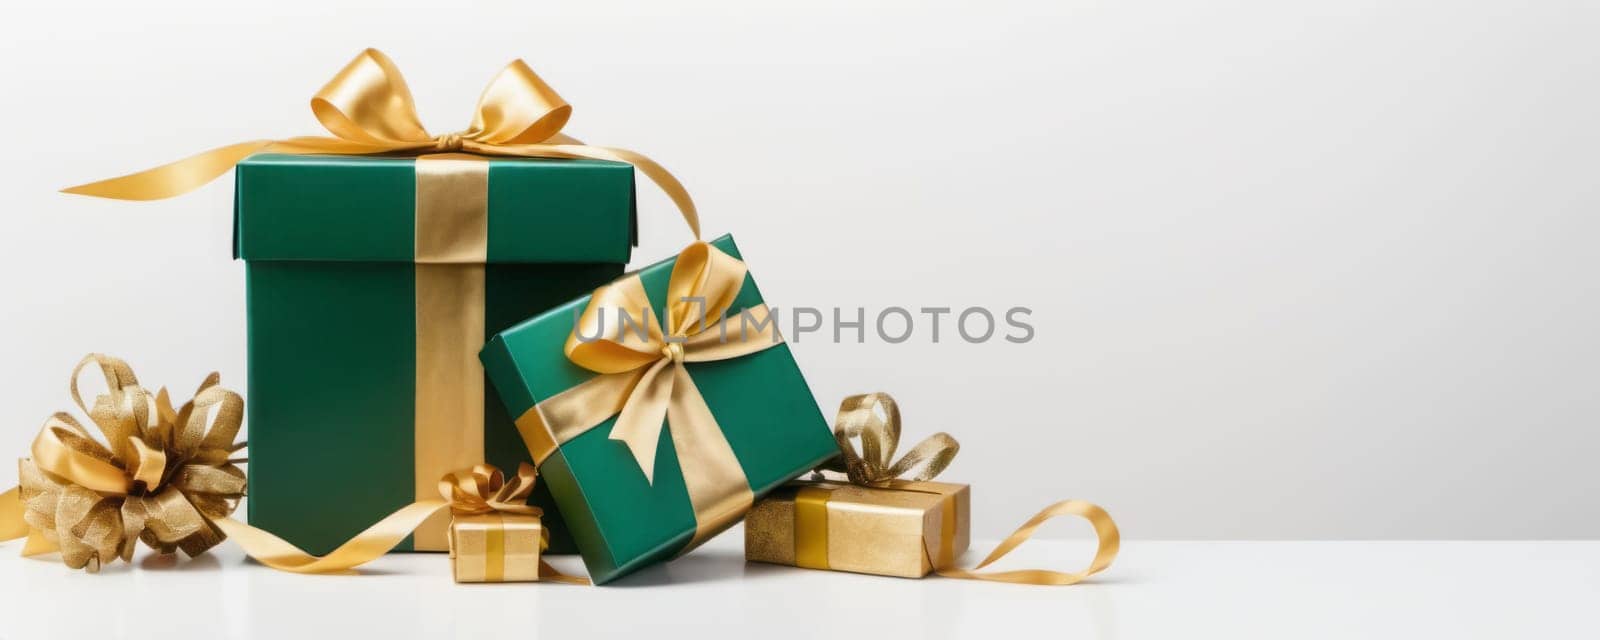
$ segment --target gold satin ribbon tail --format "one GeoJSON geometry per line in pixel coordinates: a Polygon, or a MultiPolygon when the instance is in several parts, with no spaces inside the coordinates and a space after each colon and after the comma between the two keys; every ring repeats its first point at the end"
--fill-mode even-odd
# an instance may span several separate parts
{"type": "Polygon", "coordinates": [[[944,577],[1036,585],[1070,585],[1079,583],[1109,567],[1120,550],[1120,533],[1110,515],[1099,506],[1080,500],[1066,500],[1049,506],[1035,515],[1004,540],[982,561],[970,569],[942,569],[935,572],[944,577]],[[1093,527],[1097,538],[1097,548],[1089,566],[1082,571],[1069,573],[1048,570],[1030,569],[982,573],[976,572],[999,560],[1028,540],[1040,526],[1052,518],[1073,514],[1087,519],[1093,527]]]}

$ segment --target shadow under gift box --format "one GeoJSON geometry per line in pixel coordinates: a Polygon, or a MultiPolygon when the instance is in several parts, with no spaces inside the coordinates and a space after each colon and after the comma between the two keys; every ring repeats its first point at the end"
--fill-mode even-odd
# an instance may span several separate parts
{"type": "MultiPolygon", "coordinates": [[[[444,238],[417,236],[438,231],[418,218],[429,214],[418,200],[451,207],[464,201],[454,193],[419,195],[418,164],[431,158],[257,155],[237,165],[234,256],[246,261],[248,334],[249,521],[316,555],[327,552],[401,506],[436,495],[435,483],[443,474],[481,461],[512,470],[530,457],[504,404],[484,380],[476,355],[486,337],[621,275],[634,243],[634,177],[630,165],[600,161],[469,157],[487,164],[486,183],[464,199],[486,198],[486,247],[480,259],[419,265],[418,244],[449,244],[460,231],[445,226],[444,238]],[[458,304],[477,295],[482,305],[458,304]]],[[[542,484],[530,500],[544,509],[553,554],[573,551],[559,512],[542,484]]],[[[427,523],[398,549],[445,551],[448,515],[427,523]]]]}
{"type": "MultiPolygon", "coordinates": [[[[682,551],[696,533],[696,520],[668,423],[659,435],[653,482],[647,479],[625,443],[609,439],[615,416],[561,444],[540,464],[541,487],[548,487],[596,585],[606,583],[682,551]]],[[[837,445],[786,343],[743,356],[712,362],[691,362],[683,364],[729,444],[756,499],[838,453],[837,445]]],[[[596,376],[568,360],[563,347],[591,296],[584,296],[537,316],[492,338],[482,352],[483,364],[512,415],[527,416],[539,403],[596,376]]],[[[662,318],[668,284],[676,258],[648,266],[638,273],[652,308],[653,319],[662,318]]],[[[765,303],[752,277],[748,274],[726,317],[765,303]]],[[[731,237],[725,235],[709,244],[736,258],[742,259],[731,237]]]]}

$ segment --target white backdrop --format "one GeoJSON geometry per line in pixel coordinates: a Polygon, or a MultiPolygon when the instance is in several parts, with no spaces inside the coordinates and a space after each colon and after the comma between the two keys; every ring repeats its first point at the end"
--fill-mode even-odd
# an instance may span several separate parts
{"type": "MultiPolygon", "coordinates": [[[[652,154],[682,176],[702,206],[709,236],[734,231],[769,299],[781,307],[1031,306],[1038,337],[1029,345],[915,339],[904,344],[803,342],[795,349],[826,414],[845,393],[888,389],[902,401],[911,437],[947,429],[965,444],[948,477],[975,483],[976,535],[994,537],[1049,500],[1080,496],[1108,506],[1133,538],[1600,538],[1597,371],[1600,97],[1600,10],[1589,2],[1397,0],[850,2],[477,2],[445,6],[288,0],[167,6],[146,2],[9,2],[0,7],[0,199],[0,353],[0,459],[19,457],[46,415],[69,406],[64,377],[80,355],[98,349],[131,359],[144,380],[188,389],[213,368],[242,390],[245,370],[242,264],[230,261],[230,179],[172,201],[130,204],[59,195],[55,188],[139,169],[232,141],[319,132],[305,103],[322,82],[366,45],[386,50],[407,74],[426,123],[437,133],[464,128],[480,88],[510,58],[524,57],[575,106],[575,135],[652,154]]],[[[687,239],[664,197],[642,186],[643,263],[671,254],[687,239]]]]}

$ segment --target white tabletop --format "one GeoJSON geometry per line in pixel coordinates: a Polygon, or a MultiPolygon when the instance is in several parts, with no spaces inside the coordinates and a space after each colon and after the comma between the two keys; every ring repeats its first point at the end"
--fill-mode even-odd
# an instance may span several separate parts
{"type": "MultiPolygon", "coordinates": [[[[952,637],[1141,638],[1197,637],[1306,638],[1600,638],[1600,542],[1126,542],[1116,565],[1089,584],[1067,587],[1032,587],[936,578],[908,580],[750,564],[742,561],[742,535],[735,530],[685,558],[601,588],[554,584],[458,585],[451,582],[443,555],[394,554],[369,565],[360,576],[304,576],[281,573],[248,562],[229,545],[197,561],[170,561],[142,552],[131,566],[120,563],[94,575],[70,571],[53,560],[17,558],[19,543],[0,544],[0,639],[80,638],[468,638],[563,639],[621,636],[644,639],[734,637],[756,640],[796,637],[897,640],[952,637]]],[[[1087,541],[1033,541],[1002,563],[1009,567],[1080,568],[1092,549],[1087,541]]],[[[577,570],[576,558],[556,557],[557,567],[577,570]]]]}

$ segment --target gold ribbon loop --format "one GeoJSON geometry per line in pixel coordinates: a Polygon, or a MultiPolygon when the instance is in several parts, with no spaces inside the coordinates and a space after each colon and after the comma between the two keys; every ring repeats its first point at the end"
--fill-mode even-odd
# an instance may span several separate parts
{"type": "Polygon", "coordinates": [[[946,577],[1037,585],[1073,585],[1108,568],[1120,550],[1120,533],[1110,515],[1099,506],[1080,500],[1066,500],[1049,506],[1031,518],[1003,541],[982,561],[970,569],[940,569],[935,572],[946,577]],[[1093,527],[1097,538],[1097,548],[1090,565],[1082,571],[1071,573],[1033,569],[1006,571],[983,574],[975,572],[999,560],[1030,538],[1037,529],[1050,519],[1065,515],[1076,515],[1087,519],[1093,527]]]}
{"type": "Polygon", "coordinates": [[[926,481],[938,476],[953,460],[959,451],[959,443],[945,432],[936,433],[920,442],[898,461],[893,461],[901,434],[901,418],[898,406],[890,394],[880,392],[849,396],[842,401],[835,422],[835,435],[841,455],[826,467],[830,470],[845,473],[853,484],[883,488],[898,480],[926,481]],[[861,453],[857,453],[851,439],[860,439],[861,453]]]}
{"type": "Polygon", "coordinates": [[[336,74],[311,100],[312,114],[334,137],[303,136],[279,140],[256,140],[217,148],[175,162],[136,173],[68,188],[63,192],[125,200],[154,200],[177,196],[209,183],[254,153],[373,155],[391,153],[411,155],[457,151],[494,156],[601,159],[631,164],[661,188],[671,198],[696,238],[701,236],[696,208],[686,189],[671,173],[647,157],[630,150],[586,145],[561,132],[571,115],[572,108],[522,60],[513,61],[490,83],[481,96],[469,130],[437,136],[428,133],[419,120],[411,93],[397,66],[385,54],[368,48],[336,74]]]}

